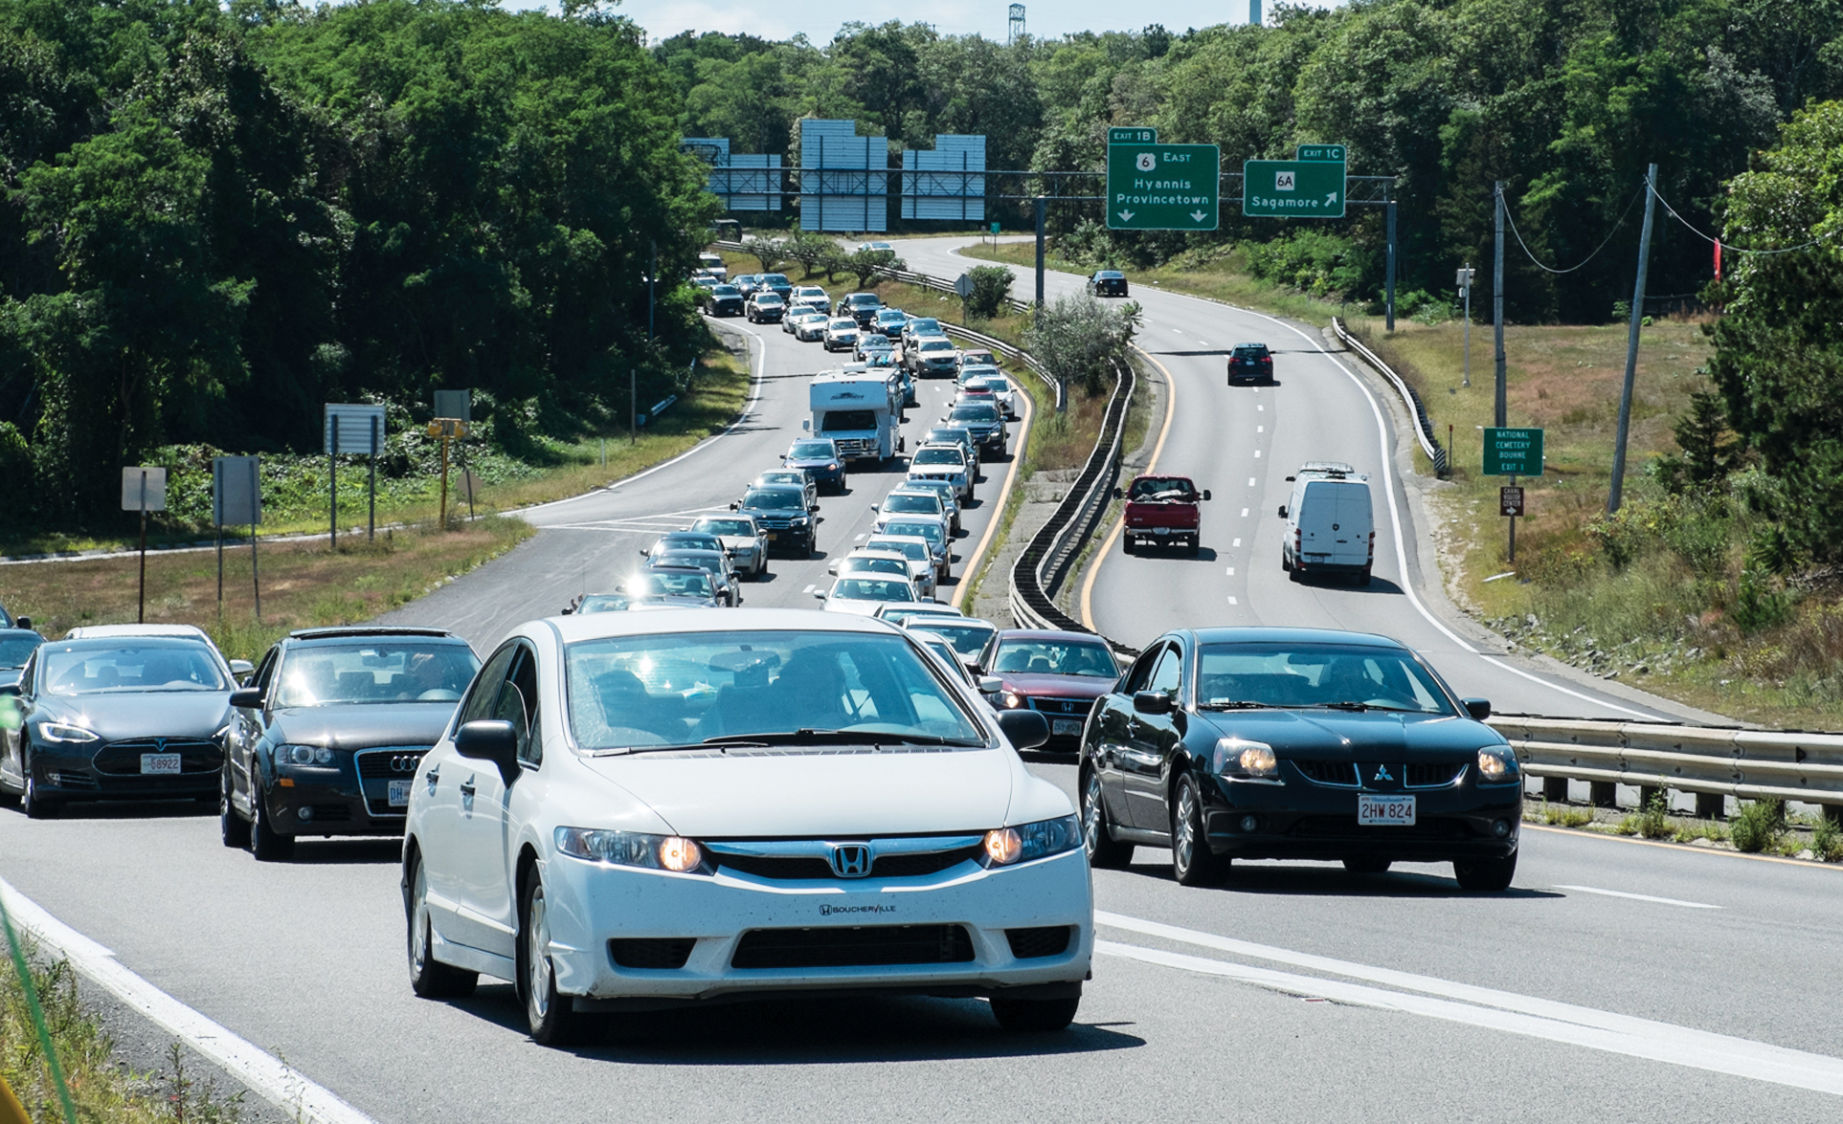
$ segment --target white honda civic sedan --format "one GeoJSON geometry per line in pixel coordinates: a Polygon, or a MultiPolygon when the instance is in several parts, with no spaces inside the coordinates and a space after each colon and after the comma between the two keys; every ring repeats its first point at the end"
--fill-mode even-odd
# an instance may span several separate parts
{"type": "Polygon", "coordinates": [[[593,1013],[665,1007],[705,998],[852,991],[986,997],[999,1024],[1021,1030],[1060,1030],[1074,1018],[1093,950],[1091,880],[1072,803],[1056,786],[1027,772],[1014,749],[1041,744],[1048,731],[1035,711],[992,712],[899,629],[863,617],[798,610],[687,611],[557,617],[523,624],[484,663],[441,741],[422,759],[411,790],[403,857],[409,970],[417,995],[467,995],[481,973],[514,981],[534,1039],[549,1044],[571,1039],[593,1013]]]}

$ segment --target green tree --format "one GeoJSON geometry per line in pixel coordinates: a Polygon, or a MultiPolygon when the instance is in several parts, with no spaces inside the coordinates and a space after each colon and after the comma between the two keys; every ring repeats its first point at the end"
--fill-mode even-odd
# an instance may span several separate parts
{"type": "Polygon", "coordinates": [[[868,288],[878,277],[891,275],[895,272],[906,270],[906,262],[890,250],[881,250],[863,247],[847,255],[841,271],[848,271],[856,277],[858,289],[868,288]]]}
{"type": "Polygon", "coordinates": [[[1129,349],[1141,318],[1141,307],[1134,301],[1112,308],[1089,295],[1060,296],[1039,309],[1025,332],[1025,346],[1055,377],[1089,397],[1102,393],[1117,365],[1129,361],[1129,349]]]}
{"type": "Polygon", "coordinates": [[[743,242],[743,252],[756,258],[764,273],[776,271],[780,266],[791,257],[789,243],[783,239],[768,237],[754,237],[743,242]]]}
{"type": "Polygon", "coordinates": [[[972,318],[989,319],[997,316],[1003,311],[1010,296],[1010,291],[1015,278],[1011,270],[1005,267],[988,265],[975,267],[967,272],[973,288],[964,300],[966,315],[972,318]]]}

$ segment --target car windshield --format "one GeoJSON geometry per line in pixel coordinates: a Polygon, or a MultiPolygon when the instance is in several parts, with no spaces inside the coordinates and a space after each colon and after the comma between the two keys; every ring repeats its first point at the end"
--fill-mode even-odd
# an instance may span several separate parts
{"type": "Polygon", "coordinates": [[[805,508],[805,498],[801,491],[777,488],[753,490],[745,494],[741,506],[761,510],[799,510],[805,508]]]}
{"type": "Polygon", "coordinates": [[[932,495],[892,493],[887,497],[883,507],[884,511],[895,513],[915,513],[938,514],[942,508],[938,497],[932,495]]]}
{"type": "Polygon", "coordinates": [[[462,644],[430,642],[426,640],[366,637],[362,642],[310,643],[286,651],[270,693],[273,706],[280,708],[421,701],[457,702],[480,664],[470,649],[462,644]]]}
{"type": "Polygon", "coordinates": [[[658,553],[670,550],[696,549],[701,550],[722,550],[721,543],[714,533],[699,530],[695,531],[671,532],[661,537],[655,544],[653,552],[658,553]]]}
{"type": "Polygon", "coordinates": [[[862,340],[862,346],[871,350],[885,350],[894,347],[886,336],[871,335],[862,340]]]}
{"type": "Polygon", "coordinates": [[[953,350],[954,346],[950,340],[938,338],[936,339],[924,339],[918,342],[917,348],[918,352],[944,352],[953,350]]]}
{"type": "Polygon", "coordinates": [[[991,423],[998,420],[996,409],[993,405],[986,403],[967,403],[953,408],[951,415],[955,420],[991,423]]]}
{"type": "Polygon", "coordinates": [[[769,291],[757,294],[756,299],[757,307],[769,307],[783,304],[783,298],[777,293],[769,291]]]}
{"type": "Polygon", "coordinates": [[[829,330],[841,333],[850,332],[855,332],[856,328],[856,323],[854,320],[843,318],[832,319],[829,325],[829,330]]]}
{"type": "Polygon", "coordinates": [[[1456,714],[1448,694],[1428,670],[1406,650],[1370,646],[1325,644],[1297,645],[1240,643],[1202,646],[1197,674],[1198,706],[1323,707],[1388,710],[1441,715],[1456,714]]]}
{"type": "Polygon", "coordinates": [[[960,623],[956,618],[914,618],[914,626],[940,635],[948,641],[959,655],[968,657],[975,656],[983,649],[993,634],[997,631],[996,626],[981,622],[960,623]]]}
{"type": "Polygon", "coordinates": [[[760,480],[764,483],[781,483],[804,487],[807,481],[806,475],[803,470],[769,470],[760,474],[760,480]]]}
{"type": "Polygon", "coordinates": [[[928,561],[929,551],[926,542],[913,542],[873,537],[865,541],[864,548],[869,549],[880,549],[896,551],[901,553],[912,561],[928,561]]]}
{"type": "Polygon", "coordinates": [[[694,528],[698,531],[717,536],[749,537],[758,533],[750,520],[743,518],[703,517],[696,521],[694,528]]]}
{"type": "Polygon", "coordinates": [[[647,598],[666,597],[690,597],[704,599],[715,599],[715,585],[710,575],[700,569],[689,571],[648,571],[635,576],[626,583],[626,593],[631,597],[647,598]]]}
{"type": "Polygon", "coordinates": [[[714,575],[719,575],[724,571],[723,559],[719,554],[702,551],[670,551],[655,556],[656,562],[661,565],[680,567],[696,567],[714,575]]]}
{"type": "Polygon", "coordinates": [[[835,448],[828,442],[797,442],[792,447],[789,454],[789,459],[813,460],[822,459],[830,460],[836,457],[835,448]]]}
{"type": "Polygon", "coordinates": [[[155,691],[228,691],[231,687],[206,643],[182,638],[150,639],[102,645],[76,643],[43,645],[42,681],[46,694],[75,695],[155,691]]]}
{"type": "Polygon", "coordinates": [[[906,580],[909,570],[906,560],[889,558],[847,557],[841,564],[841,574],[868,573],[893,573],[901,576],[906,580]]]}
{"type": "Polygon", "coordinates": [[[938,524],[931,522],[909,522],[893,521],[885,527],[890,533],[910,537],[923,538],[932,545],[940,545],[944,540],[944,531],[938,524]]]}
{"type": "Polygon", "coordinates": [[[939,328],[939,320],[934,318],[916,318],[908,322],[913,334],[922,335],[938,332],[939,328]]]}
{"type": "Polygon", "coordinates": [[[1119,671],[1110,649],[1102,641],[1040,640],[1019,638],[1000,641],[991,667],[994,672],[1083,676],[1112,679],[1118,676],[1119,671]]]}
{"type": "Polygon", "coordinates": [[[903,602],[916,600],[913,588],[906,579],[891,579],[871,577],[843,577],[836,582],[831,591],[831,597],[852,600],[888,601],[903,602]]]}
{"type": "Polygon", "coordinates": [[[763,630],[651,634],[580,641],[566,646],[564,658],[569,729],[577,745],[588,752],[666,746],[710,744],[836,747],[842,741],[883,745],[913,744],[986,747],[985,735],[940,673],[902,635],[829,631],[763,630]]]}
{"type": "Polygon", "coordinates": [[[1195,490],[1190,481],[1179,478],[1141,478],[1131,485],[1129,496],[1135,500],[1189,500],[1194,498],[1195,490]]]}
{"type": "Polygon", "coordinates": [[[922,448],[916,452],[912,463],[922,465],[943,464],[963,466],[964,458],[960,450],[952,448],[922,448]]]}
{"type": "Polygon", "coordinates": [[[633,599],[623,594],[603,594],[584,596],[574,610],[577,615],[627,610],[633,599]]]}
{"type": "Polygon", "coordinates": [[[23,667],[34,650],[38,648],[43,641],[30,635],[0,639],[0,667],[13,668],[23,667]]]}
{"type": "Polygon", "coordinates": [[[766,285],[775,286],[790,286],[790,280],[783,274],[777,273],[761,274],[761,282],[766,285]]]}
{"type": "Polygon", "coordinates": [[[715,296],[741,296],[740,289],[734,285],[722,284],[716,286],[712,291],[715,296]]]}

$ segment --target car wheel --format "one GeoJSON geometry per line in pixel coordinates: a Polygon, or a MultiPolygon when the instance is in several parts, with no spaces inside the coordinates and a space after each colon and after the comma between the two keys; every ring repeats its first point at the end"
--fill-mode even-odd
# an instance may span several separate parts
{"type": "Polygon", "coordinates": [[[1200,541],[1198,536],[1192,536],[1187,542],[1189,555],[1196,556],[1200,554],[1200,541]]]}
{"type": "Polygon", "coordinates": [[[846,475],[841,473],[838,480],[838,493],[843,494],[849,491],[848,479],[846,475]]]}
{"type": "Polygon", "coordinates": [[[554,970],[549,954],[550,939],[547,904],[541,877],[533,870],[521,896],[518,954],[518,992],[524,1003],[530,1035],[534,1041],[547,1046],[566,1045],[580,1036],[585,1021],[583,1015],[574,1010],[572,1000],[556,991],[554,970]]]}
{"type": "Polygon", "coordinates": [[[1090,770],[1081,792],[1081,810],[1084,844],[1091,867],[1103,869],[1119,869],[1128,865],[1134,852],[1134,844],[1117,842],[1112,836],[1102,795],[1102,784],[1098,771],[1090,770]]]}
{"type": "Polygon", "coordinates": [[[1002,1029],[1015,1032],[1051,1032],[1063,1030],[1072,1022],[1079,1006],[1079,997],[1055,999],[1021,999],[994,995],[989,1001],[993,1016],[1002,1029]]]}
{"type": "Polygon", "coordinates": [[[819,552],[815,535],[809,537],[807,544],[807,556],[810,558],[818,558],[819,552]]]}
{"type": "Polygon", "coordinates": [[[250,824],[236,812],[233,806],[229,768],[227,764],[221,771],[221,788],[219,800],[220,831],[223,846],[240,849],[248,846],[250,838],[250,824]]]}
{"type": "Polygon", "coordinates": [[[1392,860],[1371,855],[1345,857],[1342,861],[1347,872],[1357,875],[1379,875],[1387,872],[1392,864],[1392,860]]]}
{"type": "Polygon", "coordinates": [[[1134,553],[1136,548],[1134,537],[1129,534],[1122,537],[1122,545],[1123,552],[1130,555],[1134,553]]]}
{"type": "Polygon", "coordinates": [[[1366,567],[1353,576],[1353,585],[1360,588],[1366,587],[1371,583],[1372,573],[1370,568],[1366,567]]]}
{"type": "Polygon", "coordinates": [[[406,902],[406,937],[408,965],[413,992],[421,998],[456,998],[472,994],[477,987],[478,973],[453,967],[436,960],[432,953],[432,923],[427,902],[427,881],[425,869],[419,855],[410,858],[411,866],[406,902]]]}
{"type": "Polygon", "coordinates": [[[1283,548],[1282,557],[1282,566],[1283,570],[1289,573],[1293,571],[1293,564],[1283,548]]]}
{"type": "Polygon", "coordinates": [[[29,751],[22,753],[22,769],[24,777],[21,799],[22,809],[29,818],[36,819],[55,818],[60,810],[57,802],[40,794],[37,788],[37,783],[33,771],[29,751]]]}
{"type": "Polygon", "coordinates": [[[1201,798],[1195,779],[1187,775],[1180,779],[1172,814],[1172,857],[1174,878],[1183,886],[1207,886],[1219,881],[1230,861],[1219,857],[1210,849],[1205,833],[1201,798]]]}
{"type": "Polygon", "coordinates": [[[1499,892],[1508,888],[1513,880],[1517,863],[1517,854],[1513,853],[1504,857],[1454,861],[1455,878],[1461,888],[1468,891],[1483,892],[1499,892]]]}
{"type": "Polygon", "coordinates": [[[250,801],[251,814],[250,821],[251,852],[256,860],[264,862],[287,861],[293,857],[295,840],[290,836],[281,835],[273,829],[264,810],[264,802],[257,778],[252,778],[250,801]]]}

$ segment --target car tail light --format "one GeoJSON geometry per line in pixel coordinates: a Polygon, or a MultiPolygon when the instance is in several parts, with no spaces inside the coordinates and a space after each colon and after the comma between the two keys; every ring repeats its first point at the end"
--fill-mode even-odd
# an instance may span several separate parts
{"type": "Polygon", "coordinates": [[[1374,545],[1375,533],[1373,530],[1369,533],[1368,542],[1368,560],[1373,564],[1374,550],[1374,545]]]}

